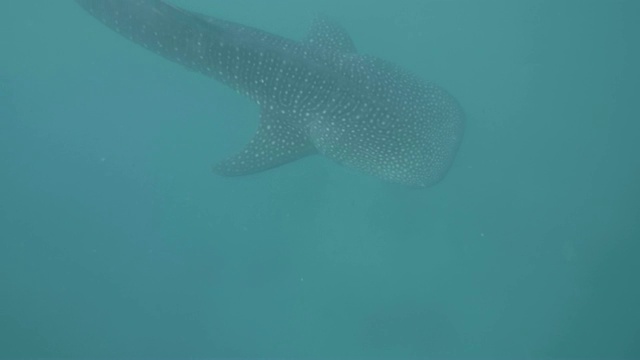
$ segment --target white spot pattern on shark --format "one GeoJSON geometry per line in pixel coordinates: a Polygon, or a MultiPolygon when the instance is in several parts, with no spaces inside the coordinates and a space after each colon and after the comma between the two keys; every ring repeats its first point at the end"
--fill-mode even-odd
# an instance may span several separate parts
{"type": "Polygon", "coordinates": [[[88,12],[121,35],[170,60],[222,82],[256,102],[262,109],[259,127],[253,139],[241,152],[213,166],[219,175],[234,176],[260,172],[317,153],[346,166],[394,183],[422,187],[432,185],[442,179],[452,164],[464,132],[464,114],[456,100],[442,88],[421,80],[383,60],[358,54],[353,42],[345,30],[329,18],[317,18],[304,41],[294,41],[250,27],[184,10],[160,0],[75,0],[88,12]]]}

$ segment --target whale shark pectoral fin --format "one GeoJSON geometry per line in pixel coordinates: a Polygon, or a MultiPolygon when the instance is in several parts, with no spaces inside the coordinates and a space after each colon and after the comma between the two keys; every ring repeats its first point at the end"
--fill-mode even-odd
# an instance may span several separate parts
{"type": "Polygon", "coordinates": [[[356,53],[357,51],[356,47],[351,37],[345,29],[333,19],[322,15],[320,15],[315,18],[311,28],[303,42],[307,45],[320,48],[348,53],[356,53]]]}
{"type": "Polygon", "coordinates": [[[239,176],[252,174],[271,169],[316,153],[316,149],[302,130],[290,125],[290,122],[279,118],[277,113],[262,110],[260,125],[256,133],[250,143],[246,145],[242,151],[212,166],[215,173],[222,176],[239,176]]]}

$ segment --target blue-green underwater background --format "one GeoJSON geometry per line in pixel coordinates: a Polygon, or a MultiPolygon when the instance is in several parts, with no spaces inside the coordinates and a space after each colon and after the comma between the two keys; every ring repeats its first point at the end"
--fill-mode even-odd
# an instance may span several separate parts
{"type": "Polygon", "coordinates": [[[178,5],[300,39],[317,13],[332,15],[348,29],[361,52],[383,57],[445,87],[460,101],[468,116],[466,135],[454,166],[442,183],[426,190],[404,189],[352,172],[318,156],[247,178],[222,179],[212,174],[209,165],[241,148],[257,126],[258,107],[219,84],[166,61],[119,37],[67,0],[7,0],[0,3],[0,357],[185,357],[640,358],[640,71],[640,5],[639,1],[473,0],[446,1],[290,0],[175,0],[178,5]]]}

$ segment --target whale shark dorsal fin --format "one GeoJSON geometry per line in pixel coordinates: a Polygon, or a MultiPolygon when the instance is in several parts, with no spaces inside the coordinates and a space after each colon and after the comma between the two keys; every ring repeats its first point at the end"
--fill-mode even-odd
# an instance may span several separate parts
{"type": "Polygon", "coordinates": [[[246,145],[242,151],[214,165],[213,169],[214,173],[224,176],[241,176],[260,172],[277,167],[315,153],[315,148],[303,131],[290,125],[292,121],[278,111],[262,109],[259,126],[252,140],[246,145]]]}
{"type": "Polygon", "coordinates": [[[334,20],[324,15],[318,15],[315,18],[309,32],[304,40],[307,45],[348,53],[353,53],[357,52],[356,46],[348,32],[338,23],[334,20]]]}

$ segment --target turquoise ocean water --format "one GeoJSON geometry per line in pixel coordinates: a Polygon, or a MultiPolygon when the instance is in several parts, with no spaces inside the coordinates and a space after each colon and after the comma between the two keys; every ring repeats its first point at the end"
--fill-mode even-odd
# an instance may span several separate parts
{"type": "Polygon", "coordinates": [[[315,157],[251,177],[228,179],[213,176],[209,165],[241,148],[257,126],[258,107],[219,84],[166,61],[126,41],[85,14],[73,1],[5,0],[0,5],[0,358],[49,357],[138,357],[547,358],[640,358],[640,154],[639,1],[539,0],[366,1],[362,0],[176,0],[175,4],[298,39],[303,36],[316,13],[331,15],[347,28],[361,52],[382,57],[446,88],[460,101],[468,117],[465,138],[453,168],[442,183],[423,191],[392,186],[315,157]]]}

